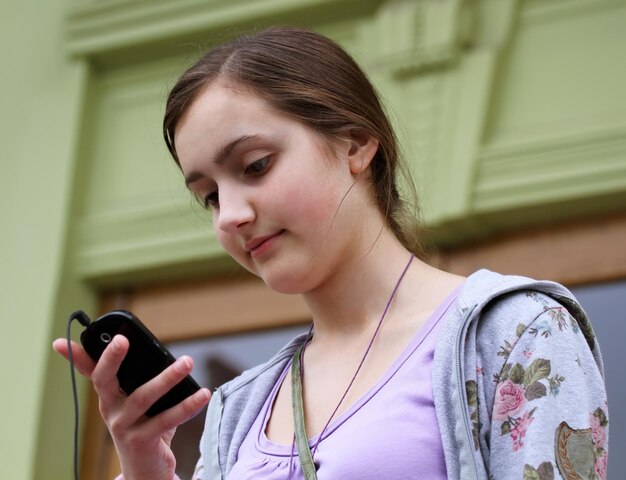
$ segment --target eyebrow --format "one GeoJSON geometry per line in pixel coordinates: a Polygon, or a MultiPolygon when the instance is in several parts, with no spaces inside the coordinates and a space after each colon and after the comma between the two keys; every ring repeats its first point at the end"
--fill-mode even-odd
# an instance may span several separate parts
{"type": "MultiPolygon", "coordinates": [[[[220,148],[213,159],[213,161],[219,165],[223,164],[232,153],[234,149],[244,144],[252,141],[256,141],[264,137],[257,134],[255,135],[243,135],[228,143],[220,148]]],[[[204,177],[202,173],[198,171],[191,171],[185,177],[185,183],[187,186],[204,177]]]]}

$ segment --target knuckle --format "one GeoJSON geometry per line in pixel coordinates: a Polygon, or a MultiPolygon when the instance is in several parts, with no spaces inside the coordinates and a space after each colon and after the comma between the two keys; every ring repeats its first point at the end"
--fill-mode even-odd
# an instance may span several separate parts
{"type": "Polygon", "coordinates": [[[99,411],[102,418],[106,420],[109,416],[110,414],[110,408],[108,404],[101,399],[99,401],[99,411]]]}
{"type": "Polygon", "coordinates": [[[168,380],[166,381],[171,382],[175,380],[180,374],[176,367],[176,364],[171,364],[164,372],[164,377],[168,380]]]}
{"type": "Polygon", "coordinates": [[[157,426],[160,431],[166,431],[176,426],[177,425],[172,425],[171,418],[170,420],[169,415],[168,415],[164,413],[164,414],[157,416],[155,419],[157,426]]]}
{"type": "Polygon", "coordinates": [[[176,384],[183,378],[187,375],[186,370],[180,370],[186,367],[181,367],[177,364],[173,364],[167,371],[167,377],[168,383],[172,384],[176,384]]]}
{"type": "Polygon", "coordinates": [[[110,373],[111,371],[106,363],[107,362],[99,362],[94,369],[91,375],[91,380],[98,393],[107,389],[111,387],[116,379],[115,373],[110,373]]]}
{"type": "Polygon", "coordinates": [[[202,397],[198,398],[197,396],[193,396],[184,400],[181,404],[182,415],[184,415],[184,421],[186,421],[194,415],[201,409],[203,405],[203,401],[202,397]]]}
{"type": "Polygon", "coordinates": [[[94,387],[99,396],[104,389],[106,384],[106,383],[103,378],[99,371],[94,371],[91,378],[94,387]]]}
{"type": "Polygon", "coordinates": [[[139,390],[135,392],[129,398],[132,402],[135,408],[140,411],[145,412],[152,405],[153,401],[145,392],[139,390]]]}
{"type": "Polygon", "coordinates": [[[169,390],[176,386],[177,384],[181,382],[184,377],[184,375],[180,373],[176,372],[168,375],[168,377],[165,383],[168,390],[169,390]]]}
{"type": "Polygon", "coordinates": [[[92,377],[91,379],[93,387],[97,394],[100,395],[100,394],[102,390],[102,383],[97,377],[93,376],[92,377]]]}
{"type": "Polygon", "coordinates": [[[199,407],[203,404],[202,398],[198,398],[197,396],[191,396],[193,397],[187,399],[183,403],[186,413],[191,414],[193,414],[197,412],[199,407]]]}
{"type": "Polygon", "coordinates": [[[126,431],[126,427],[119,421],[115,419],[111,421],[110,421],[108,425],[108,428],[111,434],[114,438],[121,438],[124,434],[126,431]]]}

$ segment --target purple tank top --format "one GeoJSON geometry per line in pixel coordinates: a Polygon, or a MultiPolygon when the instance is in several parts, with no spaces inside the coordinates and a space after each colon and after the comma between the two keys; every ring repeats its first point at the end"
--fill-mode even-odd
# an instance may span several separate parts
{"type": "MultiPolygon", "coordinates": [[[[343,413],[331,422],[319,444],[314,460],[318,466],[317,475],[319,480],[332,479],[418,479],[443,480],[447,478],[442,443],[434,406],[431,375],[433,358],[441,319],[457,297],[457,288],[436,310],[382,377],[372,388],[343,413]]],[[[289,364],[274,387],[260,413],[240,447],[237,460],[226,480],[303,480],[297,453],[291,462],[291,478],[289,474],[291,445],[275,444],[264,435],[274,400],[291,364],[289,364]]],[[[309,442],[312,448],[318,440],[316,435],[309,442]]]]}

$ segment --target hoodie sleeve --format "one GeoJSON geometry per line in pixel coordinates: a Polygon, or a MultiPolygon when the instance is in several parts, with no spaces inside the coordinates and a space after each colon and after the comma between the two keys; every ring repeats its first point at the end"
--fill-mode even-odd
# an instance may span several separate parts
{"type": "MultiPolygon", "coordinates": [[[[486,313],[485,331],[490,330],[491,337],[489,342],[479,340],[484,332],[478,334],[479,350],[477,372],[477,395],[482,402],[476,427],[480,432],[480,446],[489,451],[484,457],[491,480],[509,479],[538,480],[581,478],[605,479],[608,454],[608,420],[607,401],[601,366],[589,345],[597,346],[586,318],[573,316],[565,307],[547,295],[529,291],[516,294],[508,298],[508,305],[497,305],[486,313]],[[495,331],[499,332],[499,336],[493,337],[495,331]]],[[[573,313],[582,315],[580,310],[573,313]]]]}

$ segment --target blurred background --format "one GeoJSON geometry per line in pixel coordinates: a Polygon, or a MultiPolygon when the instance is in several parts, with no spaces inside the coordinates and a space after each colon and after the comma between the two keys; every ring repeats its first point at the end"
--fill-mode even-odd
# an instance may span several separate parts
{"type": "MultiPolygon", "coordinates": [[[[626,0],[48,0],[44,2],[3,2],[0,20],[0,133],[2,152],[0,167],[0,356],[2,373],[0,479],[66,479],[71,477],[73,412],[68,366],[50,350],[51,339],[64,335],[67,314],[80,307],[95,317],[109,308],[130,308],[178,353],[192,352],[201,368],[196,375],[201,384],[214,386],[267,357],[309,321],[299,298],[274,294],[227,259],[212,234],[208,215],[195,207],[162,141],[161,123],[166,95],[180,73],[206,49],[239,33],[281,23],[310,27],[338,40],[362,64],[381,93],[395,123],[418,190],[424,223],[424,238],[432,263],[465,275],[483,267],[562,282],[574,290],[590,315],[603,349],[611,410],[609,478],[623,478],[626,467],[626,426],[623,345],[626,338],[626,68],[626,0]]],[[[102,426],[90,386],[81,381],[81,479],[111,479],[118,468],[109,438],[102,426]]],[[[195,462],[202,420],[200,415],[182,429],[176,443],[183,478],[195,462]]]]}

